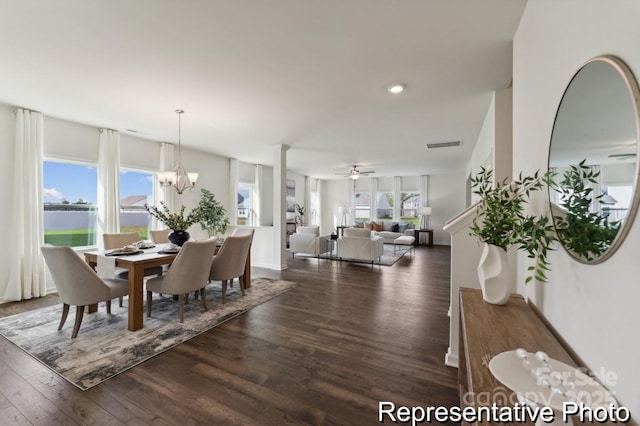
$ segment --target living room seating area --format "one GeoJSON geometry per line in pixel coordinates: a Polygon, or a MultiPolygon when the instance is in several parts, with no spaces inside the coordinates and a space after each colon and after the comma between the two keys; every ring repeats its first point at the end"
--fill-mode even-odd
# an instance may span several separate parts
{"type": "Polygon", "coordinates": [[[355,221],[355,228],[361,228],[373,230],[373,234],[382,237],[385,244],[393,244],[396,239],[403,236],[413,236],[414,234],[415,225],[411,222],[405,221],[371,221],[367,222],[359,221],[355,221]]]}
{"type": "Polygon", "coordinates": [[[357,228],[345,228],[343,231],[343,236],[337,239],[337,256],[342,259],[349,259],[366,261],[372,263],[380,259],[384,251],[384,242],[382,237],[377,235],[372,235],[372,232],[366,228],[357,228]]]}

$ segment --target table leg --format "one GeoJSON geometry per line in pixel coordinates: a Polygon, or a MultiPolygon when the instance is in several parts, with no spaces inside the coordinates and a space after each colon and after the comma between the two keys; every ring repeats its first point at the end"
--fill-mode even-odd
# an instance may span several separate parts
{"type": "Polygon", "coordinates": [[[129,297],[128,304],[128,329],[134,331],[143,328],[143,310],[144,298],[143,289],[144,267],[143,265],[133,265],[133,267],[129,269],[129,289],[128,293],[129,297]]]}

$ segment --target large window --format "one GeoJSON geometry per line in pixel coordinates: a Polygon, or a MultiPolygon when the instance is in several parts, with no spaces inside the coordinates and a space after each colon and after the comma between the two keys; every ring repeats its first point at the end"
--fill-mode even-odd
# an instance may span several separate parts
{"type": "Polygon", "coordinates": [[[121,232],[137,232],[141,239],[147,239],[151,217],[144,207],[145,203],[152,205],[154,204],[153,195],[153,188],[154,176],[152,173],[136,170],[126,170],[122,169],[120,172],[120,228],[121,232]]]}
{"type": "Polygon", "coordinates": [[[376,217],[378,219],[393,219],[393,211],[394,201],[393,192],[377,192],[376,217]]]}
{"type": "Polygon", "coordinates": [[[417,225],[419,225],[419,210],[421,206],[421,198],[419,192],[402,192],[401,195],[402,201],[400,213],[400,220],[403,221],[412,222],[417,225]]]}
{"type": "Polygon", "coordinates": [[[253,208],[253,201],[254,185],[247,183],[238,183],[238,199],[237,210],[238,208],[237,221],[237,225],[247,225],[249,226],[254,225],[254,218],[255,216],[253,208]]]}
{"type": "Polygon", "coordinates": [[[51,161],[44,161],[43,165],[44,237],[45,243],[61,246],[90,246],[96,244],[97,206],[97,169],[95,165],[87,164],[51,161]]]}
{"type": "Polygon", "coordinates": [[[360,221],[366,221],[370,220],[371,212],[371,199],[369,191],[360,191],[354,193],[354,202],[355,220],[360,221]]]}

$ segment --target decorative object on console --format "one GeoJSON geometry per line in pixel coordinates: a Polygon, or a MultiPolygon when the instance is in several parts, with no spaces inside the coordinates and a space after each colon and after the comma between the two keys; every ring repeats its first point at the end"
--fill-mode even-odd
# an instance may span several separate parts
{"type": "Polygon", "coordinates": [[[163,201],[161,201],[162,210],[154,206],[150,206],[145,203],[144,207],[149,213],[151,215],[173,231],[168,237],[171,243],[181,246],[190,238],[189,234],[186,230],[192,225],[199,222],[201,218],[201,211],[199,207],[194,208],[189,214],[185,216],[186,207],[183,205],[178,213],[172,213],[163,201]]]}
{"type": "MultiPolygon", "coordinates": [[[[515,350],[503,352],[493,357],[489,363],[489,368],[494,377],[503,384],[513,390],[516,394],[520,403],[538,407],[545,406],[551,407],[555,412],[555,423],[561,424],[572,424],[572,422],[562,423],[562,412],[566,403],[583,404],[587,409],[606,408],[612,403],[615,408],[617,404],[612,394],[599,383],[581,370],[551,358],[544,351],[528,352],[521,347],[515,350]]],[[[537,419],[536,425],[550,424],[537,419]]]]}
{"type": "Polygon", "coordinates": [[[477,214],[470,229],[470,235],[479,237],[480,241],[497,247],[493,249],[485,248],[478,269],[478,278],[485,297],[485,284],[495,287],[499,285],[506,286],[506,288],[490,290],[494,296],[484,300],[490,303],[503,304],[508,300],[512,285],[507,267],[506,250],[512,245],[526,252],[529,258],[535,259],[535,264],[527,269],[532,273],[525,280],[526,284],[534,278],[540,282],[546,282],[545,271],[549,270],[549,263],[547,259],[547,253],[556,239],[553,227],[550,223],[548,214],[533,215],[523,213],[531,192],[540,191],[551,182],[553,172],[547,172],[541,176],[537,171],[531,176],[523,176],[521,172],[517,179],[511,182],[506,179],[493,185],[492,181],[493,171],[481,166],[481,172],[471,179],[473,193],[481,197],[477,210],[477,214]],[[505,254],[498,254],[501,249],[505,254]],[[491,262],[485,266],[483,262],[491,262]]]}
{"type": "Polygon", "coordinates": [[[423,207],[419,209],[419,214],[421,215],[420,224],[420,229],[424,230],[428,229],[427,220],[427,216],[431,214],[433,208],[429,207],[423,207]]]}
{"type": "Polygon", "coordinates": [[[175,111],[178,115],[179,123],[178,148],[178,161],[174,171],[160,172],[158,175],[160,185],[164,187],[174,187],[178,194],[182,194],[185,189],[195,187],[198,177],[198,173],[187,173],[182,164],[181,157],[181,117],[184,111],[179,109],[175,111]]]}
{"type": "Polygon", "coordinates": [[[347,226],[347,216],[350,212],[350,208],[345,205],[341,205],[337,207],[337,211],[338,215],[340,218],[341,222],[341,226],[347,226]]]}
{"type": "Polygon", "coordinates": [[[220,201],[216,200],[215,195],[210,191],[203,188],[201,191],[201,198],[198,205],[200,212],[200,217],[199,222],[203,230],[207,230],[209,237],[213,237],[219,233],[223,235],[226,231],[229,224],[229,221],[226,210],[220,201]]]}
{"type": "Polygon", "coordinates": [[[297,203],[294,205],[297,215],[296,213],[295,219],[296,223],[300,226],[304,226],[304,216],[306,212],[306,210],[304,206],[297,203]]]}

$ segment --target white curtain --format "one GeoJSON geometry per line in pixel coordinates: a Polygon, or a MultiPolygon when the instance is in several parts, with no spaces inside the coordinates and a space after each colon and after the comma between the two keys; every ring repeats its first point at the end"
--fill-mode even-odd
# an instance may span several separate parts
{"type": "Polygon", "coordinates": [[[255,182],[253,194],[253,217],[256,220],[252,221],[252,226],[263,226],[262,213],[262,198],[264,182],[264,165],[255,165],[255,182]]]}
{"type": "Polygon", "coordinates": [[[98,171],[98,182],[97,195],[98,217],[97,241],[99,249],[104,249],[104,245],[102,235],[105,233],[116,233],[120,231],[119,216],[120,201],[119,198],[119,177],[120,155],[120,134],[116,131],[101,128],[100,133],[99,148],[98,171]]]}
{"type": "Polygon", "coordinates": [[[44,273],[44,263],[40,250],[44,242],[42,179],[43,147],[43,114],[21,109],[16,109],[16,116],[13,193],[11,207],[12,211],[11,234],[8,239],[11,243],[9,269],[9,277],[3,298],[7,301],[15,301],[44,296],[46,292],[44,273]]]}
{"type": "Polygon", "coordinates": [[[233,158],[229,160],[230,164],[229,175],[229,191],[230,211],[228,212],[230,224],[237,225],[238,209],[238,183],[239,179],[238,160],[233,158]]]}
{"type": "MultiPolygon", "coordinates": [[[[160,146],[160,171],[173,171],[175,166],[174,161],[174,144],[163,142],[160,146]]],[[[154,182],[156,182],[158,207],[160,201],[164,202],[172,211],[174,209],[175,191],[173,187],[160,187],[157,175],[154,182]]],[[[152,223],[151,225],[152,229],[158,229],[167,228],[155,218],[152,218],[152,223]]]]}

